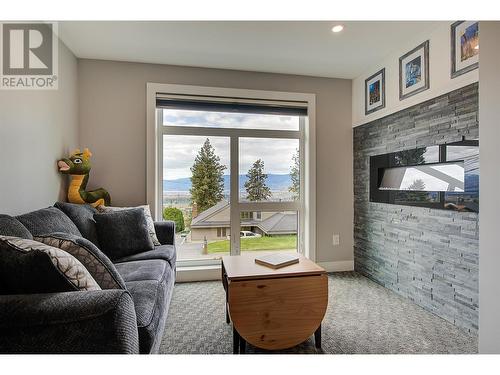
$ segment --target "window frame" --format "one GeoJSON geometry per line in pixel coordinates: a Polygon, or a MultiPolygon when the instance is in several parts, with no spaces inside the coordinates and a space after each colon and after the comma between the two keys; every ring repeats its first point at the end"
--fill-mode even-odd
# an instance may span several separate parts
{"type": "MultiPolygon", "coordinates": [[[[147,201],[151,208],[153,217],[157,220],[161,220],[161,211],[163,192],[163,135],[223,136],[230,138],[230,192],[238,192],[239,158],[239,138],[276,138],[299,139],[299,149],[301,170],[300,179],[301,193],[299,202],[239,202],[239,194],[231,193],[230,206],[236,208],[231,210],[231,223],[230,234],[232,255],[240,255],[240,243],[241,211],[297,211],[299,218],[299,229],[297,247],[299,252],[314,261],[316,257],[316,207],[315,192],[316,188],[315,129],[315,94],[252,90],[152,83],[147,83],[147,179],[146,183],[147,193],[147,201]],[[164,126],[160,108],[156,109],[156,99],[159,95],[178,96],[193,95],[197,96],[216,97],[219,101],[225,98],[229,101],[236,100],[267,103],[294,102],[307,108],[308,117],[301,117],[299,130],[278,130],[193,127],[185,126],[164,126]]],[[[220,262],[186,262],[186,266],[212,264],[220,262]]],[[[180,260],[179,268],[183,265],[180,260]]]]}

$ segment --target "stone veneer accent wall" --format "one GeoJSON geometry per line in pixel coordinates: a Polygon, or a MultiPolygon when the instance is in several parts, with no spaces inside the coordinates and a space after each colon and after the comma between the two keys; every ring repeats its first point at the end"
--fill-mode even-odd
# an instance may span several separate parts
{"type": "Polygon", "coordinates": [[[445,319],[471,332],[478,332],[478,293],[479,227],[478,214],[369,202],[369,156],[415,148],[459,141],[464,135],[466,139],[479,139],[478,110],[478,84],[476,83],[388,116],[355,128],[353,137],[354,161],[354,246],[355,270],[445,319]]]}

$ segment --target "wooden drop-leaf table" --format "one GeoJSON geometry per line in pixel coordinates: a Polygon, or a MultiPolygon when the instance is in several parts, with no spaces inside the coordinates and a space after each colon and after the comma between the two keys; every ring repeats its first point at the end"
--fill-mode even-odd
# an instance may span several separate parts
{"type": "Polygon", "coordinates": [[[293,347],[303,342],[314,334],[316,347],[321,348],[321,323],[326,312],[328,301],[328,280],[325,270],[310,260],[304,257],[300,257],[299,263],[278,269],[274,269],[254,263],[255,256],[246,254],[239,256],[223,256],[222,261],[222,281],[226,294],[226,323],[233,323],[233,353],[244,353],[247,342],[259,348],[269,350],[279,350],[293,347]]]}

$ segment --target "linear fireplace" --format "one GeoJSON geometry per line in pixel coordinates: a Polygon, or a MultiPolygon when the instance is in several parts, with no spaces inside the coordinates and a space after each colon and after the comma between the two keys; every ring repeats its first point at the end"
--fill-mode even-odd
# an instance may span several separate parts
{"type": "Polygon", "coordinates": [[[370,157],[370,201],[374,202],[418,206],[461,211],[478,212],[479,208],[479,144],[477,140],[464,140],[458,142],[407,150],[370,157]]]}

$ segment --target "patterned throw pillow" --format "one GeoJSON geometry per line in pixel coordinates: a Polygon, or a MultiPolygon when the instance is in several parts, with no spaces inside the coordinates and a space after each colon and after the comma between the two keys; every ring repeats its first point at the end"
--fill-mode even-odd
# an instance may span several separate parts
{"type": "Polygon", "coordinates": [[[52,234],[35,237],[35,240],[50,246],[58,248],[72,255],[82,263],[102,289],[126,289],[125,283],[113,264],[110,259],[91,242],[81,237],[76,236],[64,233],[52,233],[52,234]]]}
{"type": "Polygon", "coordinates": [[[149,234],[154,245],[159,247],[161,244],[158,239],[156,233],[154,225],[154,221],[152,217],[149,205],[144,205],[136,207],[111,207],[99,205],[96,209],[101,213],[106,213],[119,211],[126,210],[134,208],[139,208],[143,209],[146,219],[149,234]]]}
{"type": "Polygon", "coordinates": [[[77,259],[70,254],[60,249],[36,241],[14,237],[0,236],[0,251],[2,278],[7,285],[10,293],[44,293],[66,291],[92,291],[101,289],[89,272],[77,259]]]}

